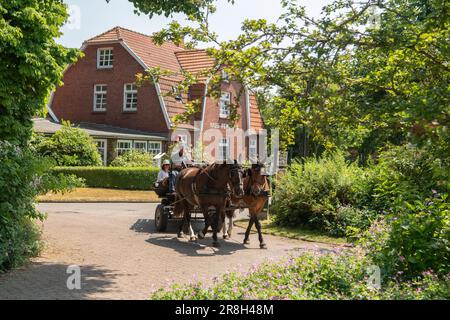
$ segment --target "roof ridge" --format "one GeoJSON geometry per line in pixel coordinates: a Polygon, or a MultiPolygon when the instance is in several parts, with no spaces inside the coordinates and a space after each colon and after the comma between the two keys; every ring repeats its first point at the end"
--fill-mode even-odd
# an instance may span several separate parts
{"type": "Polygon", "coordinates": [[[94,39],[102,36],[108,33],[109,32],[110,32],[117,28],[117,25],[116,27],[109,29],[106,31],[100,34],[96,35],[95,36],[88,39],[83,42],[84,43],[86,43],[94,39]]]}
{"type": "Polygon", "coordinates": [[[121,29],[122,28],[118,27],[116,29],[116,33],[119,40],[122,40],[121,29]]]}
{"type": "Polygon", "coordinates": [[[206,49],[184,49],[186,50],[175,51],[175,54],[182,53],[200,52],[202,51],[206,52],[208,50],[206,49]]]}
{"type": "Polygon", "coordinates": [[[129,29],[124,27],[119,26],[117,27],[116,28],[137,34],[150,38],[153,38],[153,36],[146,34],[144,34],[144,33],[129,29]]]}
{"type": "MultiPolygon", "coordinates": [[[[100,34],[95,36],[88,39],[83,42],[84,44],[94,40],[110,32],[115,31],[118,38],[118,41],[124,40],[123,33],[122,31],[127,31],[131,33],[146,37],[152,40],[153,42],[153,35],[151,35],[140,32],[134,30],[119,26],[116,26],[100,34]]],[[[173,52],[195,51],[195,49],[193,50],[186,50],[173,42],[167,41],[163,43],[166,44],[172,44],[178,48],[179,50],[173,52]]],[[[198,49],[201,50],[203,49],[198,49]]]]}

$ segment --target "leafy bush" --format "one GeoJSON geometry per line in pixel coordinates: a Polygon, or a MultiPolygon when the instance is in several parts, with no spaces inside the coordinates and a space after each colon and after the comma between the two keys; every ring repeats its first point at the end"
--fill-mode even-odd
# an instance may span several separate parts
{"type": "Polygon", "coordinates": [[[137,150],[132,150],[120,155],[113,160],[110,165],[114,167],[150,167],[154,166],[153,156],[149,153],[143,151],[137,150]]]}
{"type": "Polygon", "coordinates": [[[354,239],[362,230],[366,230],[370,227],[371,223],[376,217],[376,213],[373,211],[365,209],[359,209],[349,206],[342,206],[337,209],[335,219],[330,225],[327,229],[327,233],[333,236],[339,237],[346,236],[354,239]]]}
{"type": "Polygon", "coordinates": [[[169,289],[161,288],[151,295],[150,299],[167,300],[173,299],[178,300],[205,300],[266,299],[396,299],[450,299],[448,277],[442,279],[431,273],[426,274],[407,282],[399,283],[395,280],[391,280],[381,283],[381,289],[377,290],[368,284],[370,273],[368,269],[372,262],[363,255],[342,252],[338,255],[334,254],[318,254],[304,253],[297,257],[275,263],[258,266],[254,266],[247,272],[234,271],[224,275],[219,279],[214,279],[214,284],[206,287],[200,282],[182,285],[174,284],[169,289]]]}
{"type": "Polygon", "coordinates": [[[69,190],[78,185],[80,181],[70,176],[56,175],[48,171],[54,163],[50,160],[38,157],[27,148],[20,148],[9,143],[0,141],[0,191],[0,271],[20,265],[29,257],[36,254],[41,244],[37,241],[39,233],[34,224],[34,220],[41,220],[45,217],[35,209],[34,200],[37,195],[44,194],[51,190],[69,190]]]}
{"type": "Polygon", "coordinates": [[[405,201],[413,201],[421,199],[429,195],[432,189],[443,191],[447,191],[448,176],[450,173],[447,167],[442,163],[441,159],[435,157],[433,153],[424,148],[420,148],[410,145],[392,147],[381,153],[378,159],[378,163],[370,169],[370,181],[363,204],[368,206],[378,211],[386,210],[393,206],[397,203],[405,201]]]}
{"type": "Polygon", "coordinates": [[[45,139],[35,139],[37,144],[34,147],[37,153],[43,156],[47,156],[55,160],[56,164],[59,166],[98,166],[102,164],[101,157],[93,140],[89,135],[89,134],[78,128],[72,127],[69,122],[65,122],[62,128],[56,132],[53,136],[45,139]]]}
{"type": "Polygon", "coordinates": [[[418,276],[424,272],[432,270],[439,275],[446,275],[450,273],[450,205],[448,201],[448,195],[437,196],[424,201],[406,202],[401,205],[397,205],[394,211],[389,212],[385,217],[379,219],[361,238],[360,243],[367,251],[374,263],[382,267],[385,275],[390,276],[399,274],[409,278],[418,276]]]}
{"type": "Polygon", "coordinates": [[[353,163],[348,163],[342,154],[336,152],[325,156],[318,160],[314,158],[306,159],[304,164],[296,160],[277,183],[273,198],[273,204],[272,208],[276,223],[287,226],[306,225],[319,230],[329,231],[336,220],[338,208],[354,204],[362,188],[365,175],[362,169],[353,163]]]}
{"type": "Polygon", "coordinates": [[[58,173],[74,175],[83,179],[87,187],[111,188],[124,189],[145,190],[149,190],[153,189],[159,170],[158,168],[132,168],[110,167],[60,167],[53,169],[53,172],[58,173]]]}

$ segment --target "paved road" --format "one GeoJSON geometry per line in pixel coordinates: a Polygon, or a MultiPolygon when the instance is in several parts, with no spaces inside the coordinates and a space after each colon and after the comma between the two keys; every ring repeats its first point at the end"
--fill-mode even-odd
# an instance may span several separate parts
{"type": "MultiPolygon", "coordinates": [[[[232,270],[246,271],[254,264],[270,259],[276,259],[298,250],[330,250],[328,246],[270,236],[266,236],[267,250],[260,250],[256,234],[251,235],[251,245],[245,246],[241,243],[243,239],[243,229],[235,228],[232,240],[223,242],[220,249],[211,248],[211,235],[197,243],[191,243],[184,239],[177,239],[175,232],[176,224],[170,223],[168,233],[156,233],[153,220],[155,204],[108,203],[110,204],[40,204],[38,209],[49,214],[43,228],[47,245],[41,257],[34,259],[30,265],[0,277],[0,299],[146,299],[154,288],[165,286],[172,281],[181,282],[188,282],[198,279],[208,282],[213,277],[232,270]],[[68,275],[66,272],[69,265],[81,266],[82,282],[82,290],[68,290],[66,284],[68,275]]],[[[200,229],[201,225],[197,224],[195,229],[200,229]]]]}

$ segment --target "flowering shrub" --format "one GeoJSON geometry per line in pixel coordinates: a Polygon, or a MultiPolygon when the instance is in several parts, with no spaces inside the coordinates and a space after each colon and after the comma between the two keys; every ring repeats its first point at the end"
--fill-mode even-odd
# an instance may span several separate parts
{"type": "Polygon", "coordinates": [[[377,265],[383,267],[384,274],[391,276],[398,274],[408,278],[415,277],[431,269],[439,275],[447,275],[450,271],[450,251],[449,247],[450,233],[450,207],[447,194],[442,195],[436,194],[433,198],[424,201],[406,202],[396,207],[393,211],[387,212],[385,217],[378,220],[361,238],[360,242],[377,265]]]}
{"type": "Polygon", "coordinates": [[[422,199],[428,196],[433,189],[443,192],[447,191],[450,172],[444,158],[440,158],[427,148],[420,148],[410,145],[391,147],[380,154],[377,164],[367,169],[369,180],[366,184],[366,190],[364,195],[363,204],[370,208],[379,211],[386,210],[406,201],[411,202],[422,199]]]}
{"type": "Polygon", "coordinates": [[[442,280],[431,272],[407,282],[399,283],[393,279],[380,285],[382,289],[378,290],[368,284],[369,276],[367,269],[371,264],[369,259],[360,252],[346,253],[342,252],[338,254],[320,254],[305,253],[277,263],[266,263],[259,266],[254,266],[246,273],[234,271],[213,280],[213,284],[208,286],[198,282],[185,285],[174,285],[167,289],[162,288],[156,291],[151,295],[151,299],[200,300],[207,299],[213,300],[268,299],[441,299],[450,298],[449,290],[448,277],[442,280]]]}

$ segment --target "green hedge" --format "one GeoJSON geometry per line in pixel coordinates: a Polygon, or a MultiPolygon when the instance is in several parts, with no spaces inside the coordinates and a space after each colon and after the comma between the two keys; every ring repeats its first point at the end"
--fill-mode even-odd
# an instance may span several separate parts
{"type": "Polygon", "coordinates": [[[108,188],[140,190],[149,190],[153,189],[159,169],[157,168],[132,168],[110,167],[58,167],[53,169],[57,173],[71,174],[84,179],[87,187],[108,188]]]}

